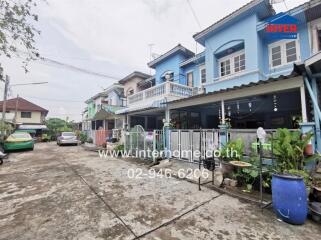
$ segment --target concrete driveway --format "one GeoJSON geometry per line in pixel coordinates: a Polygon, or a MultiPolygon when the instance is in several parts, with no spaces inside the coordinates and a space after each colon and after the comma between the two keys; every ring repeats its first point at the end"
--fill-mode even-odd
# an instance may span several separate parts
{"type": "Polygon", "coordinates": [[[36,144],[34,152],[21,152],[11,154],[9,159],[0,168],[0,239],[21,239],[25,240],[64,239],[171,239],[281,239],[319,239],[321,232],[321,226],[308,221],[304,226],[294,226],[278,221],[272,212],[265,210],[263,213],[255,206],[205,188],[199,192],[197,186],[186,181],[158,176],[154,178],[150,178],[146,164],[128,160],[112,159],[100,159],[96,153],[84,151],[81,147],[59,147],[52,143],[36,144]],[[128,169],[142,169],[142,178],[128,178],[128,169]]]}

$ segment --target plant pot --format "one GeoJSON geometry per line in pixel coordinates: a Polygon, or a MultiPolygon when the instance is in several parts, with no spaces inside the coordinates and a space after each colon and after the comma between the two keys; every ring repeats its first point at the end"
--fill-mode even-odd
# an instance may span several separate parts
{"type": "Polygon", "coordinates": [[[247,183],[246,188],[249,192],[252,192],[253,186],[252,184],[248,184],[247,183]]]}
{"type": "Polygon", "coordinates": [[[231,180],[230,178],[224,178],[224,185],[226,186],[230,186],[231,180]]]}
{"type": "Polygon", "coordinates": [[[310,142],[309,144],[307,144],[304,150],[305,155],[309,156],[313,155],[313,146],[310,142]]]}
{"type": "Polygon", "coordinates": [[[317,202],[312,202],[312,204],[311,202],[309,206],[310,214],[311,216],[314,221],[320,223],[321,221],[321,203],[317,202]]]}
{"type": "Polygon", "coordinates": [[[237,180],[231,179],[230,184],[231,187],[236,187],[238,183],[237,180]]]}
{"type": "Polygon", "coordinates": [[[228,174],[233,172],[234,168],[234,166],[227,162],[223,161],[221,161],[221,165],[222,173],[224,174],[228,174]]]}
{"type": "Polygon", "coordinates": [[[317,202],[321,202],[321,188],[315,187],[313,189],[313,196],[317,202]]]}
{"type": "Polygon", "coordinates": [[[204,168],[210,171],[213,171],[215,168],[215,162],[214,158],[208,158],[203,160],[203,164],[204,168]]]}
{"type": "Polygon", "coordinates": [[[301,225],[304,224],[307,217],[308,212],[307,195],[306,188],[302,177],[293,175],[285,174],[272,174],[272,196],[273,208],[276,214],[279,218],[285,222],[297,225],[301,225]]]}

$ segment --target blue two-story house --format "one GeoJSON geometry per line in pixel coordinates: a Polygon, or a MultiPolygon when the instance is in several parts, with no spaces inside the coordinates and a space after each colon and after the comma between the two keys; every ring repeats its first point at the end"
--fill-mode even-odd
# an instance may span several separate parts
{"type": "Polygon", "coordinates": [[[268,0],[253,0],[192,37],[205,48],[204,52],[188,59],[180,63],[180,70],[188,79],[191,70],[198,87],[205,89],[205,93],[195,95],[186,99],[168,102],[166,110],[167,121],[173,123],[179,128],[217,128],[223,124],[229,124],[232,128],[245,129],[263,127],[267,129],[272,129],[281,127],[296,128],[300,125],[315,129],[319,147],[321,149],[320,138],[320,120],[321,114],[319,106],[320,100],[318,93],[320,89],[318,82],[318,76],[319,52],[321,48],[321,0],[314,0],[294,8],[285,13],[276,13],[268,0]],[[309,73],[309,68],[307,64],[311,65],[314,73],[309,73]]]}
{"type": "Polygon", "coordinates": [[[318,148],[321,152],[320,123],[321,116],[319,91],[320,87],[319,82],[321,67],[321,0],[313,0],[292,9],[284,13],[276,13],[269,0],[253,0],[202,31],[193,36],[196,42],[204,47],[204,51],[196,54],[182,46],[178,45],[147,64],[155,70],[155,75],[149,79],[153,81],[149,88],[127,97],[127,108],[116,112],[127,116],[128,126],[133,126],[129,117],[141,116],[149,116],[150,122],[145,121],[140,123],[146,130],[161,129],[164,122],[177,129],[210,129],[217,128],[221,125],[228,125],[232,128],[243,129],[255,129],[259,127],[270,129],[285,127],[290,129],[301,127],[315,130],[318,148]]]}

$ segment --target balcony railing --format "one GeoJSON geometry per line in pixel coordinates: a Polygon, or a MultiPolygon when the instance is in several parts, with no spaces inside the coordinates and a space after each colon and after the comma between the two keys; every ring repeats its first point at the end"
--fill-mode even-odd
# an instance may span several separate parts
{"type": "Polygon", "coordinates": [[[164,96],[171,96],[179,98],[193,96],[195,92],[195,88],[184,85],[171,82],[166,82],[164,83],[163,83],[145,90],[132,95],[127,97],[128,101],[128,105],[133,105],[131,104],[137,103],[144,100],[150,100],[158,98],[164,96]]]}

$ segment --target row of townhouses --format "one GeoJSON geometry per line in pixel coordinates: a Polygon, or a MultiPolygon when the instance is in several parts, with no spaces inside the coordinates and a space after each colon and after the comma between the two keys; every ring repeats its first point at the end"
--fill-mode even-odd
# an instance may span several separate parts
{"type": "Polygon", "coordinates": [[[184,129],[217,129],[222,125],[228,124],[231,128],[242,129],[255,129],[259,127],[270,129],[283,127],[291,129],[301,127],[303,131],[314,130],[316,147],[321,152],[320,121],[321,117],[320,106],[321,48],[321,0],[313,0],[289,10],[285,13],[276,13],[269,0],[253,0],[192,37],[205,48],[202,53],[195,53],[179,44],[147,64],[156,71],[153,76],[139,72],[134,72],[86,101],[87,106],[83,114],[83,130],[91,133],[99,129],[128,129],[140,124],[146,131],[162,128],[164,124],[171,123],[171,128],[184,129]]]}

